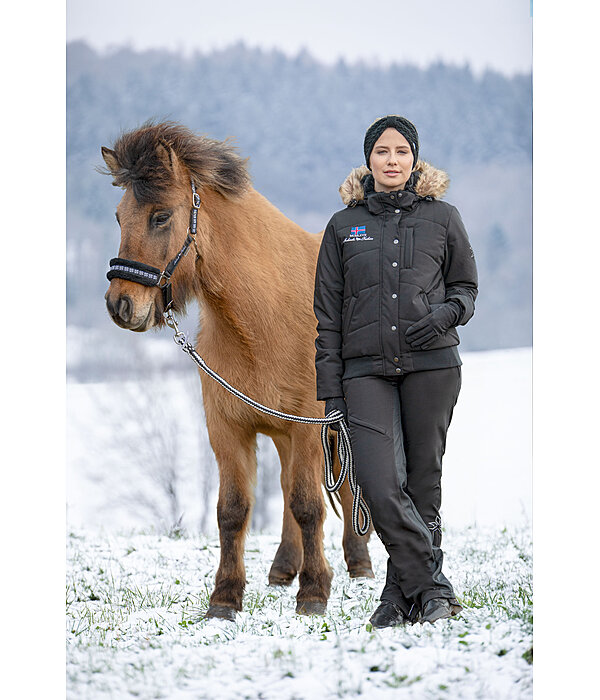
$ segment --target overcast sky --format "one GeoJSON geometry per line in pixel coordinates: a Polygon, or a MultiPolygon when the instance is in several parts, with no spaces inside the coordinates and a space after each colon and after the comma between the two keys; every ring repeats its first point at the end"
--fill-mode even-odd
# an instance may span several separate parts
{"type": "Polygon", "coordinates": [[[137,49],[162,47],[187,53],[197,51],[206,52],[242,40],[249,46],[280,49],[289,54],[294,54],[304,47],[319,60],[329,63],[342,57],[350,63],[361,59],[382,64],[393,62],[410,62],[423,66],[438,59],[457,64],[468,62],[477,73],[489,66],[508,74],[531,70],[531,31],[530,0],[398,0],[388,3],[377,1],[371,4],[366,0],[305,0],[298,2],[275,0],[67,0],[67,41],[83,39],[100,50],[125,44],[137,49]]]}

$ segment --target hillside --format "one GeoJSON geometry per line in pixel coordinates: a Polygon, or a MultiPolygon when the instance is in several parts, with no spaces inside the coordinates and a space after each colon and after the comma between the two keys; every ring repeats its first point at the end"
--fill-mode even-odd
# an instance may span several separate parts
{"type": "Polygon", "coordinates": [[[165,51],[135,52],[124,47],[103,55],[77,41],[67,46],[67,297],[68,323],[97,329],[105,314],[103,301],[107,261],[117,253],[119,236],[113,213],[121,193],[94,169],[101,164],[100,146],[111,144],[121,131],[133,128],[150,118],[175,120],[217,139],[232,137],[248,161],[255,186],[288,216],[313,233],[323,229],[332,212],[343,207],[336,190],[351,168],[363,162],[362,141],[366,126],[383,113],[402,113],[416,123],[420,136],[422,158],[451,174],[451,186],[446,199],[459,207],[471,238],[481,275],[476,317],[461,333],[464,350],[526,346],[531,343],[531,75],[504,76],[489,70],[476,78],[467,66],[459,68],[438,63],[424,69],[405,64],[382,68],[340,63],[325,67],[303,52],[293,59],[279,52],[245,48],[244,44],[189,58],[165,51]]]}

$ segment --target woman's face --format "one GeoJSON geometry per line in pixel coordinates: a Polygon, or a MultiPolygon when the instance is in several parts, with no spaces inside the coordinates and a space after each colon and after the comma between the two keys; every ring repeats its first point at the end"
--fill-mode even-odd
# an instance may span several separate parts
{"type": "Polygon", "coordinates": [[[403,189],[411,174],[413,165],[413,155],[409,144],[405,137],[394,128],[389,127],[382,134],[375,144],[370,156],[369,162],[375,183],[375,191],[391,192],[399,189],[403,189]]]}

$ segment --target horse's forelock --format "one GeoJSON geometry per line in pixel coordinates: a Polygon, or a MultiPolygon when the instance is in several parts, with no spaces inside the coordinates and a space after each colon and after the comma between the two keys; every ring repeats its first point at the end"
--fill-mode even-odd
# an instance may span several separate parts
{"type": "Polygon", "coordinates": [[[161,156],[161,145],[168,153],[171,148],[176,156],[189,170],[197,185],[210,187],[231,199],[243,194],[250,183],[246,159],[241,158],[232,144],[227,141],[219,141],[195,134],[185,126],[171,122],[152,123],[148,121],[138,129],[124,133],[116,141],[113,148],[119,168],[116,172],[112,172],[114,184],[123,187],[131,185],[136,200],[140,202],[156,201],[172,183],[173,172],[161,156]]]}

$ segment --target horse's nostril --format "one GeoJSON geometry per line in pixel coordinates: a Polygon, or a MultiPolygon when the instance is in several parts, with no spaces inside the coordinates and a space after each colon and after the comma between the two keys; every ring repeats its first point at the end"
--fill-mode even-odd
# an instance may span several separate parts
{"type": "Polygon", "coordinates": [[[131,299],[125,295],[120,298],[119,303],[118,310],[118,314],[124,322],[128,323],[131,319],[133,311],[133,305],[131,299]]]}
{"type": "Polygon", "coordinates": [[[108,293],[105,296],[106,306],[109,313],[113,316],[115,315],[116,311],[115,312],[115,307],[111,298],[108,293]]]}

